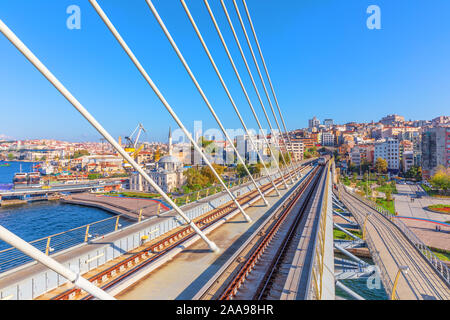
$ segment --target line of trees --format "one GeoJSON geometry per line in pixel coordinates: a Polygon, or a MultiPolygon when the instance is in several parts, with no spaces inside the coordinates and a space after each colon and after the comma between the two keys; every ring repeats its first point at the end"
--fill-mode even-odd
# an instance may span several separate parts
{"type": "MultiPolygon", "coordinates": [[[[212,185],[219,182],[216,177],[212,171],[208,166],[205,166],[200,169],[194,167],[188,169],[184,171],[184,175],[186,178],[186,184],[183,188],[184,192],[187,193],[201,189],[212,185]]],[[[212,165],[216,172],[220,175],[224,173],[226,167],[213,163],[212,165]]]]}

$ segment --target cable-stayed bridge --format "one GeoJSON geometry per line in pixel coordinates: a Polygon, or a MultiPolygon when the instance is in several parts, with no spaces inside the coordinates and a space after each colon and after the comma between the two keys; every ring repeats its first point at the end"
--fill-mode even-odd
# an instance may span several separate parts
{"type": "MultiPolygon", "coordinates": [[[[120,229],[118,218],[112,231],[93,238],[90,224],[80,231],[85,236],[80,243],[52,254],[52,237],[47,237],[46,245],[41,247],[26,242],[0,226],[0,238],[32,260],[0,274],[0,299],[113,299],[134,291],[135,298],[250,299],[335,299],[335,283],[356,298],[360,296],[336,280],[334,262],[332,185],[336,180],[333,160],[328,157],[304,162],[299,161],[288,152],[286,157],[277,156],[284,151],[294,150],[246,2],[242,0],[242,13],[236,0],[229,1],[240,22],[234,25],[229,13],[231,6],[220,0],[220,4],[227,19],[227,26],[220,26],[208,1],[203,0],[211,21],[211,28],[217,33],[252,115],[260,130],[264,133],[264,125],[256,114],[260,107],[274,142],[263,136],[271,161],[270,165],[263,162],[262,177],[257,177],[251,174],[211,103],[151,0],[145,0],[152,15],[158,23],[206,106],[237,156],[238,163],[244,166],[248,179],[241,184],[231,187],[223,181],[202,148],[187,129],[176,111],[176,106],[171,105],[114,24],[96,0],[89,0],[92,7],[154,93],[217,179],[221,192],[182,206],[176,203],[121,146],[88,110],[6,24],[0,19],[0,31],[18,50],[114,148],[168,204],[172,210],[150,217],[139,217],[137,223],[120,229]],[[239,52],[239,58],[233,57],[222,34],[224,28],[230,29],[239,52]],[[244,73],[251,79],[251,86],[247,87],[236,64],[237,59],[245,65],[244,73]],[[253,63],[251,67],[243,48],[243,42],[248,46],[253,63]],[[236,31],[239,25],[245,37],[245,42],[240,39],[236,31]],[[165,269],[171,276],[156,276],[165,269]],[[250,97],[253,90],[257,97],[256,104],[250,97]],[[263,86],[265,100],[259,90],[263,86]],[[253,66],[257,71],[257,78],[252,71],[253,66]],[[269,106],[273,120],[267,112],[269,106]]],[[[186,2],[181,0],[183,8],[229,100],[231,109],[235,113],[254,148],[258,150],[240,110],[231,94],[186,2]]],[[[433,298],[448,299],[448,279],[441,275],[443,269],[428,268],[425,278],[440,283],[440,291],[426,291],[433,298]]],[[[383,281],[393,298],[403,298],[397,288],[405,285],[396,278],[393,284],[383,281]]],[[[422,253],[414,246],[416,257],[410,261],[418,263],[422,253]]],[[[360,269],[367,273],[368,267],[357,260],[360,269]]],[[[371,228],[367,228],[368,235],[375,231],[371,228]]],[[[348,253],[345,248],[338,247],[342,251],[348,253]]],[[[351,206],[343,200],[342,205],[351,206]]]]}

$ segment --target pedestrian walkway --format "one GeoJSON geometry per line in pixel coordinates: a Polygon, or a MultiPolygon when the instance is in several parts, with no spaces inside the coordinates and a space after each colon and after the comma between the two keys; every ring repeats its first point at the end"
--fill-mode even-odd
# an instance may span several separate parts
{"type": "Polygon", "coordinates": [[[349,193],[341,189],[341,200],[348,209],[360,222],[366,220],[366,215],[370,214],[367,218],[366,226],[366,231],[380,258],[381,264],[380,269],[384,269],[388,284],[388,291],[392,290],[395,280],[400,268],[404,266],[409,268],[407,272],[401,271],[398,280],[398,284],[396,292],[399,300],[450,300],[450,288],[430,264],[401,231],[388,219],[378,212],[349,193]]]}
{"type": "MultiPolygon", "coordinates": [[[[450,205],[450,199],[436,199],[427,196],[423,189],[416,185],[397,185],[398,194],[393,195],[395,202],[395,209],[399,216],[445,222],[450,220],[450,215],[446,214],[433,212],[427,209],[428,206],[436,204],[446,204],[450,205]],[[422,198],[417,198],[418,195],[422,198]]],[[[450,250],[450,227],[441,224],[441,230],[437,232],[435,223],[424,220],[402,219],[403,222],[427,245],[431,247],[447,250],[450,250]]]]}

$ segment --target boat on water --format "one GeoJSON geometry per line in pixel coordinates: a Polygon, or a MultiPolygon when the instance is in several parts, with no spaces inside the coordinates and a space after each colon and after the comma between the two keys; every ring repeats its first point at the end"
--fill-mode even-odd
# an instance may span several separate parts
{"type": "Polygon", "coordinates": [[[15,173],[13,180],[14,188],[26,187],[27,185],[27,174],[25,173],[15,173]]]}
{"type": "Polygon", "coordinates": [[[46,164],[48,165],[43,165],[39,168],[39,172],[43,175],[50,175],[54,173],[55,171],[53,166],[46,164]]]}
{"type": "Polygon", "coordinates": [[[8,167],[11,165],[8,163],[0,163],[0,167],[8,167]]]}
{"type": "Polygon", "coordinates": [[[23,173],[19,172],[21,173],[15,173],[13,180],[14,188],[16,189],[34,187],[40,187],[41,185],[41,174],[38,172],[23,173]]]}

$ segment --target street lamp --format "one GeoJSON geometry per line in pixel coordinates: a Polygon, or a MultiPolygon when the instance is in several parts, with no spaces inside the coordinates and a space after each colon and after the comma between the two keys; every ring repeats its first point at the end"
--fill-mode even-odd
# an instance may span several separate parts
{"type": "Polygon", "coordinates": [[[402,271],[406,274],[408,273],[409,267],[407,266],[399,266],[398,272],[397,272],[393,287],[392,293],[391,296],[391,300],[394,300],[399,278],[402,271]]]}

